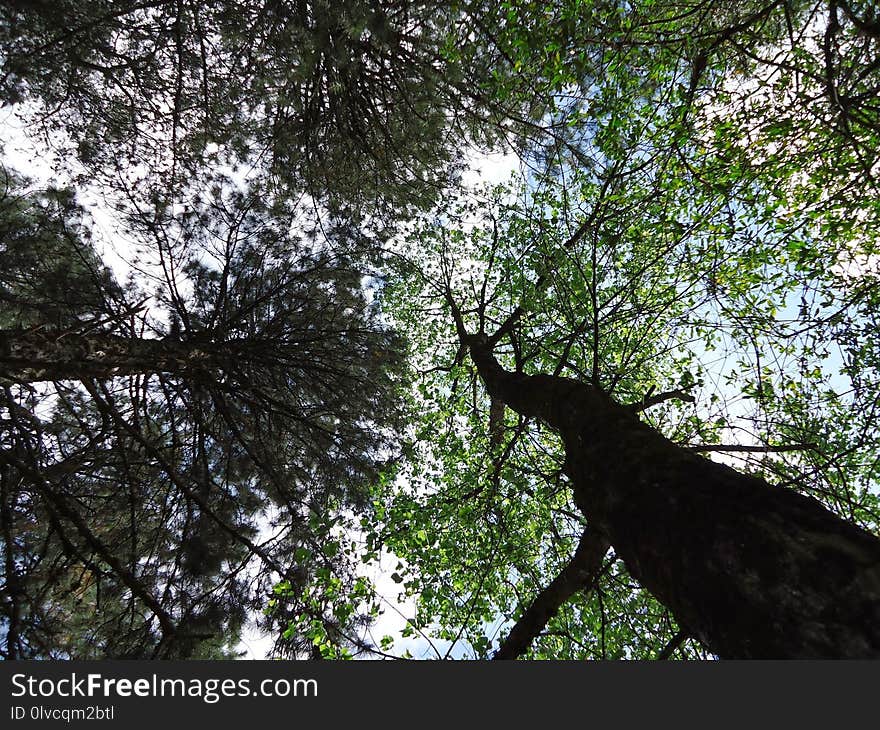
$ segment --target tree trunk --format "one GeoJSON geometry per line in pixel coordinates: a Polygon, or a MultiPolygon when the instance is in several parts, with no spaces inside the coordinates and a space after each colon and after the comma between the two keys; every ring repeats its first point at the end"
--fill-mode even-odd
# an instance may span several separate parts
{"type": "Polygon", "coordinates": [[[163,372],[189,372],[211,368],[220,364],[216,353],[196,344],[174,339],[127,338],[103,333],[81,334],[38,329],[0,330],[0,383],[26,383],[44,381],[110,377],[138,373],[163,372]]]}
{"type": "Polygon", "coordinates": [[[506,372],[499,364],[485,335],[468,337],[469,350],[489,393],[523,415],[541,419],[560,433],[566,452],[565,470],[571,481],[576,502],[593,527],[606,536],[633,576],[673,612],[682,628],[723,658],[880,658],[880,539],[834,515],[816,500],[708,460],[674,444],[640,420],[634,412],[589,385],[561,377],[506,372]]]}

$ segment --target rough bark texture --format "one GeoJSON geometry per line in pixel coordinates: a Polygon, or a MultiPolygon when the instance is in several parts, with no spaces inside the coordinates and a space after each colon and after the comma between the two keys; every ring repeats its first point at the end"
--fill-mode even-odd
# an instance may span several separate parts
{"type": "Polygon", "coordinates": [[[524,415],[540,418],[561,433],[566,452],[566,472],[571,479],[577,504],[593,525],[603,532],[635,578],[673,612],[681,626],[719,656],[727,658],[880,658],[880,539],[832,514],[816,500],[710,461],[674,444],[643,422],[630,410],[589,385],[560,377],[511,373],[500,367],[485,336],[469,337],[470,353],[490,394],[524,415]]]}
{"type": "Polygon", "coordinates": [[[0,330],[0,383],[45,381],[90,378],[107,378],[117,375],[156,372],[183,372],[209,368],[216,363],[217,355],[195,344],[169,339],[126,338],[102,333],[80,334],[38,329],[25,330],[0,330]]]}

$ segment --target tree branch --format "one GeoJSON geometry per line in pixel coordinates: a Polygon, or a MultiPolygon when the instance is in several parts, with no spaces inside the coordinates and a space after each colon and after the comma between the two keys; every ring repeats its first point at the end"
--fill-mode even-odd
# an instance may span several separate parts
{"type": "Polygon", "coordinates": [[[93,532],[79,513],[67,503],[66,498],[43,478],[39,472],[19,459],[12,456],[9,451],[2,451],[0,455],[0,462],[8,465],[17,471],[33,485],[43,498],[50,501],[59,514],[70,522],[83,540],[110,568],[122,583],[152,611],[161,626],[164,638],[171,637],[177,633],[177,628],[171,616],[145,587],[139,579],[120,562],[107,546],[93,532]]]}
{"type": "Polygon", "coordinates": [[[691,403],[695,402],[695,397],[681,388],[662,392],[653,395],[651,390],[645,395],[641,401],[629,405],[633,412],[641,412],[653,406],[669,400],[676,399],[682,401],[691,403]]]}
{"type": "Polygon", "coordinates": [[[685,447],[695,452],[743,452],[766,453],[778,453],[807,450],[816,448],[816,443],[806,443],[804,444],[798,444],[774,446],[726,444],[706,445],[689,445],[685,447]]]}
{"type": "Polygon", "coordinates": [[[873,38],[880,38],[880,19],[863,19],[858,17],[846,0],[837,0],[832,4],[842,9],[847,17],[863,35],[873,38]]]}
{"type": "Polygon", "coordinates": [[[493,660],[515,659],[522,655],[555,615],[563,604],[579,591],[592,588],[602,571],[602,561],[609,547],[608,541],[594,530],[586,529],[582,535],[577,548],[571,560],[554,580],[538,594],[531,604],[522,614],[510,631],[493,657],[493,660]]]}
{"type": "Polygon", "coordinates": [[[658,660],[668,660],[672,655],[688,637],[688,633],[684,630],[680,629],[659,652],[655,659],[658,660]]]}

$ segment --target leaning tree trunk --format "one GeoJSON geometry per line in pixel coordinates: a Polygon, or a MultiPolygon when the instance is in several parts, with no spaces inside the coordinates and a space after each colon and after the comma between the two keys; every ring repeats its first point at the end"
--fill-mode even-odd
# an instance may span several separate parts
{"type": "Polygon", "coordinates": [[[152,372],[188,372],[207,369],[217,365],[222,358],[233,354],[231,345],[225,343],[223,353],[215,346],[182,341],[171,338],[159,339],[131,338],[102,333],[83,334],[36,328],[30,329],[0,330],[0,384],[109,377],[152,372]]]}
{"type": "Polygon", "coordinates": [[[727,658],[835,658],[880,657],[880,539],[832,514],[816,500],[708,460],[674,444],[640,420],[634,412],[589,385],[561,377],[512,373],[501,368],[485,335],[468,337],[469,350],[489,393],[523,415],[539,418],[560,432],[566,452],[565,470],[572,483],[576,502],[591,524],[605,535],[634,577],[672,611],[680,625],[717,655],[727,658]]]}

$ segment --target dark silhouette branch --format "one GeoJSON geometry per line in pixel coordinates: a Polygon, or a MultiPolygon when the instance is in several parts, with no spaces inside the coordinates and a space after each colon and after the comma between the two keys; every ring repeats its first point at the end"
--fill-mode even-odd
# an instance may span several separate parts
{"type": "Polygon", "coordinates": [[[608,541],[595,531],[588,528],[582,534],[577,549],[569,562],[550,584],[541,591],[519,618],[509,632],[492,658],[496,660],[516,659],[526,652],[536,637],[540,635],[550,620],[556,615],[563,604],[579,591],[591,589],[602,572],[602,562],[609,548],[608,541]]]}
{"type": "Polygon", "coordinates": [[[0,461],[16,470],[34,486],[43,498],[50,502],[59,515],[69,521],[83,540],[109,567],[122,583],[154,613],[162,629],[163,635],[166,639],[176,634],[176,627],[172,618],[153,595],[145,589],[141,581],[119,561],[111,551],[93,532],[79,513],[69,505],[65,497],[52,485],[47,482],[37,470],[15,457],[8,451],[2,451],[0,455],[0,461]]]}
{"type": "Polygon", "coordinates": [[[668,660],[672,655],[688,637],[688,633],[684,630],[680,629],[659,652],[655,659],[658,660],[668,660]]]}
{"type": "Polygon", "coordinates": [[[641,412],[655,405],[674,399],[691,403],[695,402],[694,396],[682,389],[675,389],[654,394],[650,391],[644,396],[642,400],[629,406],[634,412],[641,412]]]}
{"type": "Polygon", "coordinates": [[[816,448],[816,443],[807,443],[803,444],[798,444],[774,446],[726,444],[706,445],[688,445],[687,448],[694,452],[739,452],[762,453],[779,453],[808,450],[816,448]]]}

